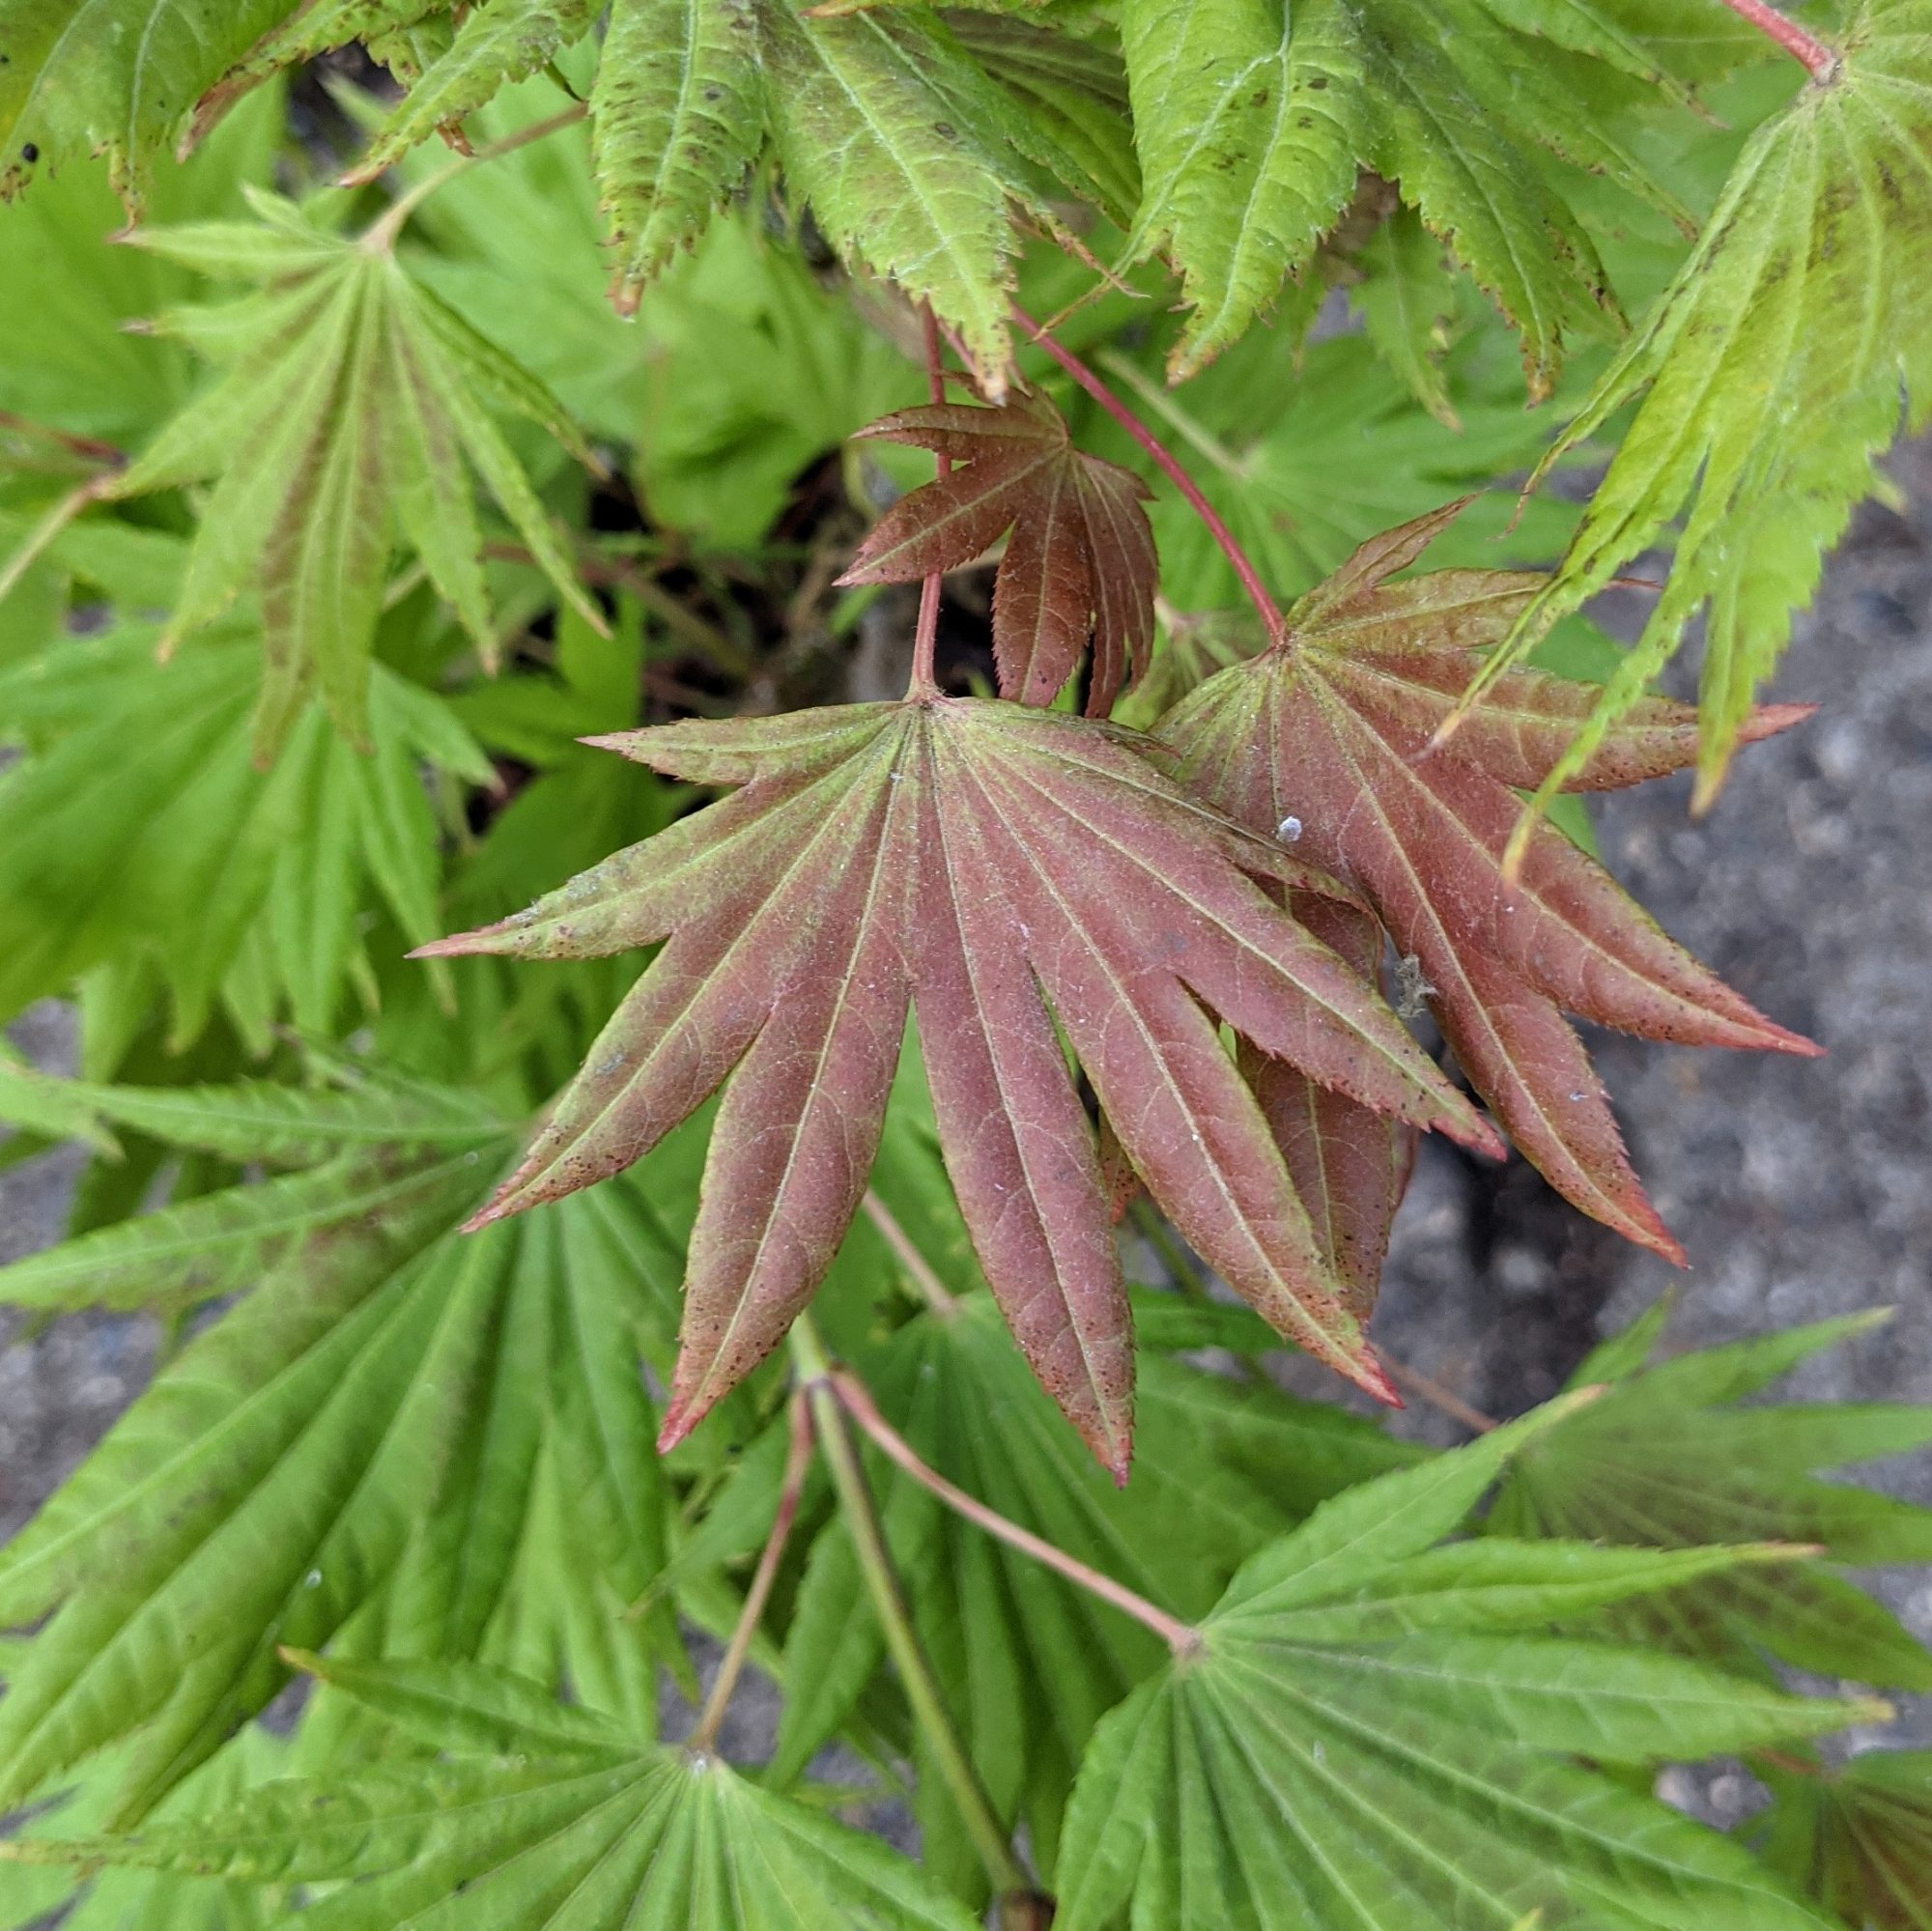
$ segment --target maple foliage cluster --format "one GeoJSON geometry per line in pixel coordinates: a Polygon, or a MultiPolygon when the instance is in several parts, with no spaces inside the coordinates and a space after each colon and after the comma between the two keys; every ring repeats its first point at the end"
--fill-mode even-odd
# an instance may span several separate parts
{"type": "MultiPolygon", "coordinates": [[[[1073,449],[1063,417],[1027,392],[1000,406],[939,404],[888,416],[864,433],[934,450],[946,469],[879,520],[843,581],[910,582],[972,563],[1005,535],[991,611],[999,699],[946,696],[918,670],[906,700],[715,724],[684,722],[595,741],[673,777],[738,787],[728,799],[577,877],[526,912],[422,951],[582,959],[668,940],[478,1224],[566,1195],[633,1164],[724,1086],[692,1242],[682,1346],[660,1445],[670,1447],[775,1348],[824,1277],[865,1195],[910,1007],[952,1180],[989,1284],[1041,1382],[1120,1481],[1130,1464],[1133,1340],[1110,1218],[1140,1184],[1205,1261],[1277,1330],[1387,1402],[1397,1400],[1364,1335],[1416,1130],[1439,1130],[1493,1155],[1503,1142],[1405,1031],[1381,996],[1383,934],[1412,966],[1460,1067],[1519,1149],[1577,1207],[1672,1261],[1684,1256],[1646,1200],[1569,1012],[1662,1041],[1813,1053],[1666,938],[1590,856],[1540,824],[1519,866],[1504,863],[1521,805],[1562,758],[1597,694],[1546,672],[1509,671],[1438,745],[1463,693],[1543,585],[1533,573],[1455,570],[1401,579],[1462,503],[1372,539],[1291,610],[1278,640],[1201,683],[1144,736],[1105,722],[1151,639],[1157,569],[1137,478],[1073,449]],[[1111,1183],[1073,1076],[1090,1080],[1121,1175],[1111,1183]],[[1091,645],[1084,721],[1048,710],[1091,645]]],[[[1694,712],[1652,697],[1624,713],[1573,786],[1606,789],[1685,768],[1698,751],[1694,712]]],[[[1754,714],[1747,737],[1783,729],[1806,714],[1789,705],[1754,714]]]]}
{"type": "Polygon", "coordinates": [[[1764,1399],[1828,1347],[1870,1347],[1882,1311],[1672,1356],[1663,1297],[1531,1412],[1499,1421],[1377,1349],[1377,1291],[1423,1135],[1530,1163],[1577,1210],[1663,1260],[1684,1259],[1633,1167],[1579,1025],[1682,1046],[1816,1053],[1674,943],[1597,863],[1578,797],[1688,772],[1709,807],[1736,751],[1808,716],[1759,694],[1886,444],[1932,406],[1932,0],[0,0],[0,1005],[73,1002],[80,1074],[55,1079],[0,1046],[0,1166],[66,1142],[80,1164],[66,1238],[0,1267],[0,1302],[26,1321],[141,1315],[159,1338],[152,1382],[0,1552],[0,1931],[64,1918],[72,1931],[1932,1931],[1932,1758],[1896,1749],[1880,1691],[1932,1692],[1932,1653],[1856,1571],[1932,1560],[1932,1513],[1830,1472],[1925,1447],[1932,1407],[1764,1399]],[[1657,1801],[1663,1767],[1742,1761],[1770,1804],[1729,1834],[1657,1801]],[[1474,1439],[1438,1451],[1332,1397],[1402,1382],[1474,1439]],[[781,1691],[768,1758],[753,1768],[726,1718],[748,1668],[781,1691]],[[1627,648],[1578,613],[1611,583],[1657,593],[1627,648]],[[1703,649],[1694,707],[1655,694],[1693,622],[1703,649]],[[911,1813],[918,1859],[851,1825],[882,1802],[911,1813]],[[1288,1391],[1284,1349],[1336,1371],[1325,1400],[1288,1391]]]}

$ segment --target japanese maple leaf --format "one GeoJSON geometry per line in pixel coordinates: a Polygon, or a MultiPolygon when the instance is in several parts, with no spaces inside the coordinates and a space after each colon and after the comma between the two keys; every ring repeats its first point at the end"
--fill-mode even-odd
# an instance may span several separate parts
{"type": "Polygon", "coordinates": [[[1027,704],[1047,704],[1070,676],[1091,636],[1094,647],[1088,713],[1104,718],[1126,680],[1145,671],[1151,639],[1158,563],[1142,499],[1150,493],[1132,472],[1074,450],[1060,412],[1041,396],[1024,392],[998,409],[942,403],[897,412],[858,434],[930,449],[943,458],[941,476],[898,500],[868,535],[840,583],[904,582],[969,564],[1011,529],[995,580],[993,639],[1000,693],[1027,704]]]}
{"type": "Polygon", "coordinates": [[[948,1168],[986,1277],[1035,1372],[1105,1463],[1122,1477],[1130,1455],[1132,1338],[1095,1145],[1061,1040],[1078,1056],[1135,1169],[1182,1235],[1276,1329],[1385,1399],[1389,1392],[1264,1122],[1214,1023],[1365,1105],[1481,1144],[1490,1134],[1360,977],[1266,896],[1249,870],[1313,893],[1340,888],[1189,796],[1136,750],[1135,733],[993,700],[928,697],[724,722],[682,723],[594,741],[681,779],[743,788],[563,886],[524,914],[422,950],[576,958],[669,941],[605,1030],[528,1153],[477,1224],[585,1187],[635,1161],[724,1085],[690,1247],[681,1348],[662,1439],[668,1448],[776,1345],[823,1277],[862,1199],[911,1006],[948,1168]]]}
{"type": "MultiPolygon", "coordinates": [[[[1814,1054],[1818,1047],[1771,1022],[1664,934],[1604,869],[1550,825],[1537,824],[1517,882],[1506,880],[1502,856],[1522,810],[1514,787],[1534,788],[1554,766],[1600,695],[1596,687],[1524,669],[1501,677],[1444,748],[1431,749],[1432,735],[1545,580],[1529,573],[1448,570],[1390,585],[1384,579],[1414,560],[1461,507],[1458,503],[1370,541],[1293,609],[1282,643],[1211,678],[1175,707],[1159,727],[1201,795],[1360,889],[1390,931],[1466,1074],[1524,1154],[1573,1204],[1636,1242],[1681,1264],[1682,1250],[1655,1214],[1629,1162],[1601,1083],[1564,1011],[1658,1040],[1814,1054]]],[[[1573,781],[1573,789],[1612,789],[1682,768],[1696,759],[1695,713],[1659,698],[1629,711],[1573,781]]],[[[1805,706],[1761,708],[1746,733],[1760,738],[1808,716],[1805,706]]]]}

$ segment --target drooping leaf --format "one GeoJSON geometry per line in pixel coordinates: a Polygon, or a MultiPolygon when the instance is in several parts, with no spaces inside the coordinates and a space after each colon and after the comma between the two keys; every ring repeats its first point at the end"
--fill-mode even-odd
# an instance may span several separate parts
{"type": "Polygon", "coordinates": [[[1125,228],[1140,198],[1140,176],[1133,146],[1126,79],[1117,40],[1090,19],[1071,32],[1067,21],[1046,29],[1015,15],[961,9],[949,14],[948,24],[954,37],[1053,139],[1061,153],[1077,159],[1088,190],[1109,219],[1125,228]]]}
{"type": "Polygon", "coordinates": [[[915,1006],[946,1158],[987,1276],[1035,1369],[1108,1466],[1125,1472],[1132,1349],[1093,1134],[1072,1088],[1055,1022],[1079,1057],[1139,1174],[1189,1241],[1282,1332],[1374,1389],[1381,1377],[1338,1292],[1274,1145],[1202,1004],[1256,1045],[1371,1105],[1469,1137],[1482,1131],[1368,987],[1239,872],[1246,864],[1318,892],[1338,889],[1183,796],[1115,729],[999,702],[937,698],[801,712],[786,718],[669,725],[607,741],[631,757],[694,781],[743,784],[737,794],[558,889],[526,913],[428,949],[538,958],[595,956],[671,940],[605,1032],[486,1220],[574,1191],[629,1165],[726,1080],[692,1243],[684,1338],[665,1440],[674,1442],[775,1345],[824,1275],[863,1194],[909,1008],[915,1006]]]}
{"type": "MultiPolygon", "coordinates": [[[[1631,1169],[1602,1087],[1562,1009],[1654,1039],[1809,1053],[1817,1048],[1766,1019],[1663,934],[1602,869],[1554,828],[1538,825],[1520,877],[1508,880],[1502,861],[1520,810],[1514,787],[1534,787],[1558,763],[1599,689],[1539,672],[1517,671],[1495,685],[1454,741],[1432,751],[1433,733],[1545,580],[1517,572],[1448,571],[1389,584],[1457,512],[1454,505],[1374,539],[1293,609],[1285,643],[1203,684],[1159,726],[1204,797],[1364,891],[1402,954],[1413,960],[1430,1005],[1464,1071],[1527,1158],[1577,1207],[1669,1259],[1682,1259],[1631,1169]]],[[[1685,708],[1652,698],[1634,709],[1574,781],[1578,788],[1610,788],[1683,767],[1694,756],[1695,720],[1685,708]]],[[[1806,714],[1789,706],[1757,714],[1753,736],[1784,728],[1806,714]]]]}
{"type": "Polygon", "coordinates": [[[1752,1768],[1772,1788],[1775,1802],[1767,1818],[1756,1823],[1764,1859],[1856,1931],[1928,1931],[1932,1926],[1932,1753],[1879,1749],[1863,1751],[1841,1766],[1804,1773],[1799,1768],[1756,1762],[1752,1768]]]}
{"type": "Polygon", "coordinates": [[[964,55],[935,15],[923,9],[822,19],[802,19],[786,0],[759,0],[761,54],[780,157],[789,180],[830,239],[853,261],[895,281],[957,329],[981,383],[996,396],[1004,392],[1011,354],[1006,320],[1016,242],[1009,211],[1013,204],[1048,220],[1037,158],[1014,144],[1037,145],[1021,112],[964,55]]]}
{"type": "Polygon", "coordinates": [[[1678,644],[1690,618],[1705,608],[1698,797],[1708,804],[1747,725],[1755,688],[1770,671],[1856,503],[1879,487],[1875,462],[1905,418],[1918,427],[1932,408],[1932,8],[1923,0],[1863,0],[1835,38],[1837,66],[1758,128],[1738,158],[1697,246],[1548,459],[1601,432],[1629,403],[1642,401],[1557,573],[1524,612],[1504,663],[1605,584],[1689,506],[1669,581],[1639,642],[1545,788],[1568,782],[1678,644]]]}
{"type": "Polygon", "coordinates": [[[763,142],[764,123],[762,81],[757,62],[757,12],[753,0],[615,0],[607,28],[592,96],[592,158],[610,229],[613,299],[622,313],[636,309],[641,288],[700,234],[716,207],[743,182],[763,142]]]}
{"type": "Polygon", "coordinates": [[[370,649],[400,534],[490,663],[497,652],[469,471],[477,473],[558,592],[593,625],[603,624],[525,472],[479,396],[539,423],[585,461],[590,457],[556,400],[404,271],[387,247],[340,239],[307,223],[292,205],[257,195],[261,225],[212,223],[139,232],[141,243],[217,277],[262,281],[262,292],[213,310],[177,312],[169,323],[226,366],[224,374],[177,416],[115,482],[123,498],[215,478],[163,645],[205,626],[244,587],[259,596],[266,664],[256,725],[257,755],[267,760],[282,743],[312,681],[347,734],[363,735],[370,649]]]}
{"type": "Polygon", "coordinates": [[[357,161],[356,179],[368,180],[397,160],[410,148],[489,101],[504,86],[542,71],[558,53],[588,31],[601,11],[599,0],[495,0],[466,12],[447,50],[413,80],[407,98],[357,161]]]}
{"type": "Polygon", "coordinates": [[[15,192],[38,162],[53,165],[105,150],[116,188],[133,214],[139,212],[151,164],[200,97],[264,32],[296,9],[296,0],[7,0],[0,16],[0,198],[15,192]]]}
{"type": "Polygon", "coordinates": [[[329,1686],[441,1747],[443,1760],[341,1777],[270,1782],[226,1810],[120,1837],[43,1839],[14,1850],[36,1860],[134,1865],[270,1886],[296,1880],[333,1888],[301,1916],[319,1931],[398,1931],[489,1924],[493,1931],[545,1931],[567,1907],[571,1925],[595,1931],[971,1931],[968,1916],[894,1850],[741,1777],[716,1756],[662,1748],[575,1709],[550,1703],[537,1685],[470,1665],[336,1666],[324,1660],[316,1665],[329,1686]]]}
{"type": "MultiPolygon", "coordinates": [[[[1831,1563],[1855,1566],[1932,1560],[1932,1512],[1859,1486],[1816,1480],[1815,1471],[1921,1449],[1932,1437],[1932,1414],[1922,1407],[1879,1404],[1732,1406],[1781,1377],[1812,1353],[1870,1328],[1874,1318],[1853,1316],[1642,1366],[1654,1329],[1639,1339],[1632,1361],[1586,1361],[1579,1375],[1618,1378],[1600,1401],[1542,1437],[1513,1466],[1491,1519],[1501,1532],[1663,1547],[1776,1540],[1821,1547],[1831,1563]]],[[[1883,1606],[1824,1564],[1804,1563],[1735,1572],[1609,1612],[1605,1625],[1622,1639],[1687,1652],[1739,1669],[1761,1669],[1764,1657],[1849,1680],[1921,1690],[1932,1687],[1932,1657],[1883,1606]]]]}
{"type": "MultiPolygon", "coordinates": [[[[1819,1931],[1819,1921],[1735,1844],[1574,1761],[1634,1763],[1734,1747],[1856,1720],[1869,1706],[1809,1702],[1744,1685],[1699,1664],[1546,1634],[1568,1602],[1598,1604],[1669,1585],[1671,1556],[1493,1542],[1430,1547],[1457,1526],[1512,1452],[1561,1417],[1559,1405],[1446,1457],[1353,1489],[1251,1561],[1199,1628],[1199,1642],[1103,1721],[1089,1750],[1069,1809],[1057,1884],[1065,1931],[1229,1931],[1388,1930],[1444,1921],[1511,1931],[1537,1911],[1548,1927],[1635,1923],[1677,1931],[1819,1931]]],[[[1702,1551],[1693,1559],[1724,1566],[1741,1551],[1702,1551]]]]}
{"type": "Polygon", "coordinates": [[[1029,704],[1048,704],[1071,674],[1091,637],[1094,648],[1088,715],[1105,718],[1123,685],[1146,669],[1152,635],[1157,561],[1142,499],[1151,494],[1133,473],[1074,450],[1061,413],[1045,398],[1027,392],[999,410],[943,404],[902,411],[868,426],[862,435],[926,448],[961,467],[901,498],[871,531],[839,582],[846,584],[913,581],[969,563],[1010,530],[994,587],[993,640],[1001,696],[1029,704]]]}
{"type": "MultiPolygon", "coordinates": [[[[1239,336],[1338,221],[1364,167],[1386,175],[1520,330],[1532,396],[1548,392],[1569,334],[1600,330],[1615,304],[1592,241],[1538,149],[1614,177],[1621,186],[1675,208],[1636,160],[1546,71],[1547,59],[1495,0],[1441,0],[1426,9],[1410,0],[1316,0],[1285,8],[1268,0],[1219,0],[1183,9],[1132,0],[1122,8],[1122,35],[1146,189],[1129,246],[1136,258],[1164,247],[1172,257],[1193,312],[1169,363],[1175,379],[1191,374],[1239,336]]],[[[1576,8],[1563,11],[1576,52],[1621,65],[1641,51],[1576,8]]],[[[1652,61],[1644,78],[1662,78],[1652,61]]]]}

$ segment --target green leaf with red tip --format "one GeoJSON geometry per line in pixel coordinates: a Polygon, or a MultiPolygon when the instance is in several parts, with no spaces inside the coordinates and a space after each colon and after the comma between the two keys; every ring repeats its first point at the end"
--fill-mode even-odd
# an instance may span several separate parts
{"type": "Polygon", "coordinates": [[[213,310],[177,311],[166,323],[225,365],[220,377],[171,419],[113,485],[119,498],[207,482],[213,484],[165,641],[205,627],[245,589],[259,598],[266,669],[256,724],[257,756],[266,762],[280,748],[311,685],[348,736],[364,735],[371,652],[398,542],[409,546],[487,661],[496,643],[470,472],[481,479],[536,562],[587,623],[603,628],[603,614],[576,581],[566,547],[480,396],[540,424],[582,461],[590,455],[557,400],[406,272],[387,248],[340,238],[311,224],[290,203],[256,195],[259,225],[221,222],[140,231],[142,246],[215,277],[260,281],[260,291],[213,310]]]}
{"type": "Polygon", "coordinates": [[[672,1443],[776,1345],[829,1267],[865,1189],[909,1009],[915,1012],[945,1158],[988,1280],[1033,1368],[1106,1464],[1123,1470],[1130,1449],[1132,1345],[1094,1134],[1072,1085],[1062,1036],[1085,1069],[1134,1168],[1185,1238],[1279,1331],[1386,1399],[1388,1390],[1257,1106],[1221,1041],[1215,1022],[1362,1104],[1480,1143],[1487,1131],[1351,968],[1269,900],[1247,870],[1321,893],[1321,875],[1191,798],[1140,753],[1134,733],[1000,702],[940,698],[646,729],[620,741],[629,755],[677,776],[744,788],[564,886],[525,914],[425,950],[560,959],[668,942],[604,1033],[485,1221],[573,1192],[629,1165],[724,1086],[691,1246],[683,1341],[664,1439],[672,1443]]]}
{"type": "Polygon", "coordinates": [[[1149,492],[1131,472],[1073,449],[1061,412],[1042,396],[1027,393],[997,409],[942,403],[899,412],[868,426],[861,435],[927,448],[958,467],[897,502],[871,531],[839,582],[846,584],[908,582],[968,564],[1010,530],[994,586],[993,642],[1001,695],[1029,704],[1047,704],[1067,681],[1091,637],[1094,649],[1088,713],[1105,718],[1125,684],[1145,673],[1151,642],[1158,566],[1143,500],[1149,492]]]}
{"type": "MultiPolygon", "coordinates": [[[[1551,826],[1536,826],[1519,877],[1506,877],[1503,855],[1521,813],[1514,786],[1535,786],[1557,763],[1599,695],[1595,688],[1526,670],[1499,678],[1448,745],[1431,748],[1435,730],[1544,582],[1530,574],[1453,570],[1390,584],[1461,508],[1455,504],[1371,541],[1294,609],[1282,646],[1218,673],[1179,703],[1159,727],[1201,795],[1362,890],[1404,956],[1414,960],[1433,1010],[1465,1072],[1525,1155],[1573,1203],[1638,1243],[1681,1260],[1630,1166],[1603,1091],[1564,1010],[1657,1040],[1811,1053],[1810,1043],[1772,1023],[1666,937],[1599,866],[1551,826]]],[[[1628,714],[1577,777],[1578,785],[1611,787],[1685,766],[1697,754],[1694,713],[1651,699],[1628,714]]],[[[1785,727],[1805,713],[1789,707],[1754,719],[1753,736],[1785,727]]]]}

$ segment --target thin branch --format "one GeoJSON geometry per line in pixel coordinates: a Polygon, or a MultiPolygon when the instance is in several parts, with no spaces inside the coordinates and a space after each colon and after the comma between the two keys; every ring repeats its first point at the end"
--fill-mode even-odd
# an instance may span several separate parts
{"type": "Polygon", "coordinates": [[[4,601],[42,554],[59,537],[63,530],[92,504],[111,495],[117,478],[113,472],[102,472],[74,487],[55,502],[29,531],[19,548],[0,564],[0,601],[4,601]]]}
{"type": "MultiPolygon", "coordinates": [[[[923,579],[907,698],[923,698],[939,695],[934,670],[937,626],[941,593],[941,574],[935,571],[923,579]]],[[[939,327],[929,303],[922,311],[923,348],[930,400],[937,405],[945,401],[945,385],[941,358],[939,327]]],[[[943,453],[937,459],[937,476],[942,479],[951,474],[952,463],[943,453]]]]}
{"type": "Polygon", "coordinates": [[[1496,1419],[1476,1408],[1428,1375],[1394,1358],[1378,1348],[1376,1354],[1393,1381],[1478,1435],[1489,1433],[1499,1427],[1496,1419]]]}
{"type": "Polygon", "coordinates": [[[1805,67],[1814,81],[1824,82],[1833,77],[1838,68],[1838,55],[1765,0],[1721,0],[1724,5],[1805,67]]]}
{"type": "Polygon", "coordinates": [[[1014,303],[1011,313],[1030,337],[1132,438],[1187,501],[1224,554],[1264,622],[1270,643],[1279,643],[1287,633],[1283,614],[1235,536],[1181,465],[1130,408],[1093,369],[1055,340],[1014,303]]]}
{"type": "Polygon", "coordinates": [[[891,1210],[874,1191],[868,1188],[863,1198],[864,1210],[905,1269],[933,1312],[945,1316],[957,1312],[958,1300],[946,1286],[891,1210]]]}
{"type": "Polygon", "coordinates": [[[791,1397],[789,1447],[773,1522],[739,1616],[699,1719],[686,1746],[695,1753],[712,1749],[770,1595],[800,1504],[814,1444],[810,1409],[802,1391],[791,1397]]]}
{"type": "Polygon", "coordinates": [[[1016,1857],[954,1724],[914,1627],[833,1377],[834,1374],[810,1314],[802,1314],[790,1330],[789,1343],[802,1390],[809,1400],[842,1515],[906,1698],[936,1771],[947,1786],[995,1891],[1003,1895],[1003,1917],[1016,1926],[1026,1921],[1022,1912],[1037,1895],[1016,1857]]]}
{"type": "Polygon", "coordinates": [[[1177,1655],[1191,1654],[1200,1644],[1197,1631],[1128,1588],[975,1499],[929,1466],[880,1413],[864,1384],[846,1371],[834,1369],[829,1377],[841,1405],[883,1453],[912,1478],[975,1525],[1060,1574],[1159,1635],[1177,1655]]]}
{"type": "MultiPolygon", "coordinates": [[[[588,104],[578,100],[572,106],[463,156],[447,167],[422,180],[396,199],[359,239],[359,245],[370,253],[388,253],[411,215],[426,200],[452,180],[477,164],[504,156],[587,118],[588,104]]],[[[345,188],[364,185],[383,170],[357,170],[343,175],[336,185],[345,188]]]]}

